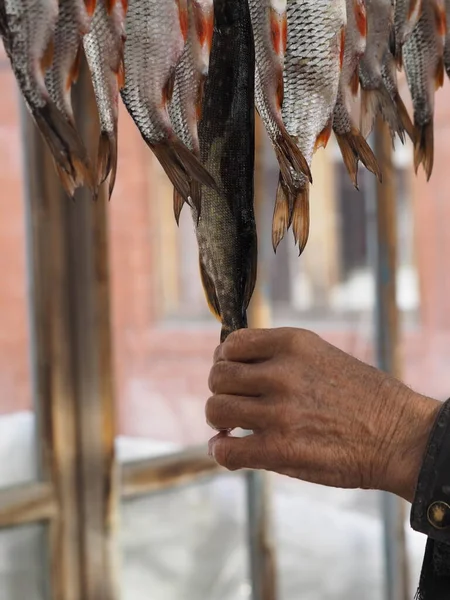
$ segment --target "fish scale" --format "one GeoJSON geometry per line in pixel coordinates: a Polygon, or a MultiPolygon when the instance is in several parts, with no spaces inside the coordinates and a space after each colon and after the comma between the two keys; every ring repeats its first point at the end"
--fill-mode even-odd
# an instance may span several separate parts
{"type": "Polygon", "coordinates": [[[169,116],[168,107],[172,94],[176,69],[184,49],[188,26],[187,0],[167,0],[162,3],[158,0],[130,0],[125,25],[127,40],[125,45],[124,62],[126,76],[125,85],[121,91],[122,100],[148,146],[152,149],[174,186],[185,201],[195,200],[197,196],[194,192],[192,182],[201,182],[214,188],[215,181],[195,156],[175,134],[169,116]]]}
{"type": "Polygon", "coordinates": [[[443,84],[444,68],[443,62],[445,31],[445,6],[438,0],[430,0],[424,3],[421,16],[411,35],[403,48],[403,59],[406,76],[412,99],[414,110],[414,124],[416,132],[415,137],[414,162],[416,171],[421,163],[429,180],[433,169],[434,155],[434,100],[435,90],[443,84]]]}

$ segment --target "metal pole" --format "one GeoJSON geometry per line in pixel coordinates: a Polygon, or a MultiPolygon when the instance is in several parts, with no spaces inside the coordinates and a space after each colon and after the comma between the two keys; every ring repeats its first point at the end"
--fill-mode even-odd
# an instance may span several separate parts
{"type": "MultiPolygon", "coordinates": [[[[395,376],[400,377],[399,338],[399,323],[396,299],[397,249],[396,180],[392,157],[392,144],[389,130],[384,121],[378,118],[373,138],[373,145],[383,176],[382,185],[371,177],[367,190],[367,231],[369,259],[374,270],[376,299],[374,317],[376,361],[378,368],[395,376]]],[[[381,493],[381,507],[383,522],[385,565],[385,600],[408,600],[408,579],[407,558],[404,527],[404,502],[390,493],[381,493]]]]}
{"type": "MultiPolygon", "coordinates": [[[[246,474],[250,571],[252,587],[252,600],[276,600],[276,567],[275,552],[271,536],[270,494],[268,474],[260,471],[251,471],[246,474]]],[[[267,220],[264,208],[265,201],[264,170],[263,160],[264,152],[261,121],[257,117],[256,124],[255,188],[255,211],[260,233],[259,238],[259,248],[258,277],[256,289],[249,310],[249,326],[255,328],[266,328],[270,326],[270,295],[268,269],[269,261],[272,256],[270,225],[267,220]]]]}

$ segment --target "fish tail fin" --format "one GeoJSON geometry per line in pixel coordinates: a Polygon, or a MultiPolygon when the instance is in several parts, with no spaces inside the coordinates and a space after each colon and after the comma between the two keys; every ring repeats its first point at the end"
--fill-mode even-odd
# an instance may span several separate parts
{"type": "Polygon", "coordinates": [[[178,226],[179,226],[179,222],[182,209],[184,205],[185,201],[178,191],[174,188],[173,197],[173,207],[175,219],[178,226]]]}
{"type": "Polygon", "coordinates": [[[295,243],[298,244],[299,250],[299,256],[302,254],[306,246],[309,237],[310,221],[309,189],[309,184],[307,183],[297,190],[297,194],[294,199],[292,213],[292,225],[295,243]]]}
{"type": "MultiPolygon", "coordinates": [[[[217,190],[217,187],[214,179],[198,159],[176,136],[172,136],[169,140],[165,140],[156,144],[150,144],[150,146],[173,185],[185,201],[192,200],[194,204],[199,196],[192,193],[192,181],[196,181],[217,190]],[[196,198],[192,197],[194,194],[196,198]]],[[[198,212],[200,212],[200,206],[195,206],[198,212]]]]}
{"type": "Polygon", "coordinates": [[[56,169],[66,192],[72,198],[75,190],[85,183],[95,194],[95,185],[92,170],[85,146],[74,128],[52,102],[48,102],[44,107],[33,111],[33,116],[38,128],[46,141],[54,158],[56,169]]]}
{"type": "Polygon", "coordinates": [[[312,175],[308,163],[292,137],[285,128],[283,124],[279,124],[280,134],[275,141],[275,151],[281,171],[286,180],[289,180],[289,173],[291,168],[296,172],[305,175],[312,183],[312,175]]]}
{"type": "Polygon", "coordinates": [[[356,127],[352,127],[350,132],[342,134],[334,133],[341,151],[342,157],[353,184],[358,189],[357,177],[358,171],[358,161],[361,161],[367,169],[371,172],[381,181],[382,177],[381,171],[376,158],[371,148],[360,132],[356,127]]]}
{"type": "Polygon", "coordinates": [[[280,174],[276,197],[272,225],[272,243],[275,254],[276,253],[278,245],[284,237],[287,230],[290,224],[290,212],[288,193],[285,187],[281,172],[280,174]]]}
{"type": "Polygon", "coordinates": [[[392,132],[398,134],[402,142],[404,142],[404,130],[399,117],[396,106],[384,84],[381,84],[377,89],[367,90],[361,90],[361,123],[360,130],[365,139],[372,131],[377,114],[381,113],[382,117],[388,124],[392,132]]]}
{"type": "Polygon", "coordinates": [[[416,127],[416,131],[414,151],[414,165],[416,173],[417,173],[419,165],[422,164],[428,181],[430,178],[432,173],[434,160],[434,127],[433,122],[431,119],[429,122],[421,127],[416,127]]]}
{"type": "Polygon", "coordinates": [[[109,186],[109,198],[111,197],[114,187],[116,178],[118,157],[117,152],[117,134],[115,133],[101,132],[99,140],[97,160],[96,171],[96,182],[98,188],[110,175],[109,186]]]}
{"type": "Polygon", "coordinates": [[[395,98],[395,103],[397,110],[398,117],[401,124],[401,126],[413,143],[415,139],[415,129],[406,107],[399,93],[397,91],[395,98]]]}
{"type": "Polygon", "coordinates": [[[222,318],[221,314],[220,307],[214,284],[200,258],[199,264],[201,279],[204,291],[208,306],[211,312],[216,318],[218,321],[222,322],[222,318]]]}

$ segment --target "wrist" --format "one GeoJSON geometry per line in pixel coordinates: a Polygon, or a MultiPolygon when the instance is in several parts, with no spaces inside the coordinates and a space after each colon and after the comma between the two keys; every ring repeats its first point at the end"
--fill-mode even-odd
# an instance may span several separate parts
{"type": "Polygon", "coordinates": [[[408,392],[402,400],[402,405],[399,411],[398,421],[392,434],[389,443],[381,489],[396,494],[409,502],[413,501],[417,481],[431,431],[442,404],[438,401],[421,395],[408,390],[408,392]]]}

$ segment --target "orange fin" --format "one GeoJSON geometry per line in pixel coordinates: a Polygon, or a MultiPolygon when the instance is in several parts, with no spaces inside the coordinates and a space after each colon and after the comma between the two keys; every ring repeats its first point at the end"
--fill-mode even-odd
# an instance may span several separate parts
{"type": "Polygon", "coordinates": [[[80,42],[77,52],[76,56],[68,75],[66,83],[66,90],[70,90],[73,84],[77,82],[79,75],[81,66],[82,50],[82,45],[80,42]]]}
{"type": "Polygon", "coordinates": [[[162,91],[162,100],[163,106],[170,104],[173,95],[174,87],[175,83],[176,73],[175,69],[173,69],[168,78],[164,87],[162,91]]]}
{"type": "Polygon", "coordinates": [[[280,127],[280,134],[275,141],[274,146],[275,151],[282,175],[284,180],[290,188],[293,184],[293,175],[291,170],[298,174],[303,174],[308,180],[312,182],[311,172],[307,162],[294,140],[288,133],[282,124],[280,127]]]}
{"type": "Polygon", "coordinates": [[[433,2],[432,5],[435,11],[435,20],[438,33],[442,38],[445,38],[447,30],[445,7],[441,3],[437,2],[433,2]]]}
{"type": "Polygon", "coordinates": [[[49,41],[43,55],[42,56],[40,62],[41,69],[43,74],[52,66],[54,55],[54,41],[53,36],[49,41]]]}
{"type": "Polygon", "coordinates": [[[188,36],[189,22],[188,8],[187,4],[187,0],[176,0],[178,6],[179,14],[179,20],[181,32],[184,40],[186,41],[188,36]]]}
{"type": "Polygon", "coordinates": [[[366,8],[364,0],[353,0],[353,6],[355,19],[358,31],[362,37],[366,38],[367,34],[367,19],[366,8]]]}
{"type": "Polygon", "coordinates": [[[407,110],[407,109],[398,91],[395,98],[396,109],[397,107],[397,113],[402,127],[407,134],[410,139],[414,144],[415,136],[415,129],[407,110]]]}
{"type": "Polygon", "coordinates": [[[288,191],[284,189],[283,181],[280,173],[280,179],[278,185],[272,223],[272,243],[275,254],[279,244],[284,237],[289,226],[290,216],[290,210],[288,196],[287,197],[288,191]]]}
{"type": "Polygon", "coordinates": [[[416,138],[414,150],[414,165],[416,173],[417,173],[419,165],[422,164],[428,181],[430,178],[433,170],[434,158],[434,129],[433,122],[431,119],[428,123],[421,127],[416,126],[416,138]]]}
{"type": "Polygon", "coordinates": [[[444,85],[444,75],[445,69],[444,64],[444,60],[442,57],[438,62],[436,70],[435,79],[435,89],[437,90],[444,85]]]}
{"type": "Polygon", "coordinates": [[[284,56],[287,46],[287,17],[286,12],[282,15],[272,8],[270,8],[270,21],[272,45],[275,52],[278,56],[284,56]]]}
{"type": "Polygon", "coordinates": [[[162,141],[156,144],[148,144],[156,156],[176,190],[178,191],[185,201],[195,200],[192,196],[191,182],[194,180],[216,190],[218,190],[214,179],[196,157],[176,136],[172,136],[170,139],[162,141]]]}
{"type": "Polygon", "coordinates": [[[358,67],[356,67],[350,79],[350,88],[351,92],[354,97],[357,96],[359,88],[359,76],[358,67]]]}
{"type": "Polygon", "coordinates": [[[299,255],[301,255],[306,247],[309,236],[310,222],[309,190],[309,184],[307,183],[303,188],[299,189],[293,203],[292,221],[292,225],[295,243],[299,245],[299,255]]]}
{"type": "Polygon", "coordinates": [[[212,42],[214,27],[214,12],[210,10],[208,14],[198,5],[197,0],[193,0],[192,4],[196,31],[199,42],[202,47],[206,46],[210,50],[212,46],[212,42]]]}
{"type": "Polygon", "coordinates": [[[315,152],[321,147],[326,148],[331,135],[333,122],[333,116],[331,116],[328,121],[324,128],[317,137],[315,144],[314,151],[315,152]]]}
{"type": "Polygon", "coordinates": [[[184,205],[185,201],[175,188],[174,190],[173,199],[173,207],[175,219],[178,226],[179,226],[179,221],[182,209],[184,205]]]}
{"type": "MultiPolygon", "coordinates": [[[[104,0],[105,4],[105,7],[108,14],[111,15],[117,3],[117,0],[104,0]]],[[[85,0],[85,2],[92,2],[92,0],[85,0]]]]}
{"type": "MultiPolygon", "coordinates": [[[[90,17],[92,17],[95,11],[96,5],[96,0],[84,0],[86,11],[90,17]]],[[[108,7],[108,4],[112,2],[113,6],[115,4],[115,0],[105,0],[106,7],[108,7]]],[[[108,12],[110,12],[109,9],[108,12]]]]}
{"type": "Polygon", "coordinates": [[[98,150],[96,170],[96,176],[97,189],[107,178],[110,174],[109,187],[109,198],[111,198],[114,188],[116,178],[118,157],[117,152],[117,134],[102,132],[100,136],[98,150]]]}
{"type": "Polygon", "coordinates": [[[207,302],[209,308],[211,312],[216,318],[218,321],[222,322],[222,319],[220,311],[220,307],[216,292],[215,287],[200,258],[199,263],[201,279],[207,302]]]}

